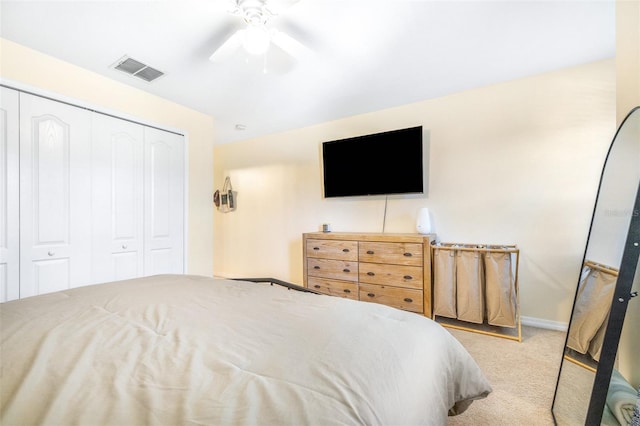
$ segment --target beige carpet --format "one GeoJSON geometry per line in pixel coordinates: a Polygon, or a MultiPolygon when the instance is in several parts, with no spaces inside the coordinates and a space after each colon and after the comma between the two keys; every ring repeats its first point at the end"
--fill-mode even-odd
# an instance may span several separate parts
{"type": "Polygon", "coordinates": [[[469,351],[481,368],[492,385],[493,391],[486,399],[475,401],[463,414],[449,418],[448,425],[464,425],[517,426],[515,425],[540,426],[554,425],[551,408],[566,333],[529,327],[522,327],[523,339],[521,343],[505,339],[452,329],[448,329],[469,351]]]}

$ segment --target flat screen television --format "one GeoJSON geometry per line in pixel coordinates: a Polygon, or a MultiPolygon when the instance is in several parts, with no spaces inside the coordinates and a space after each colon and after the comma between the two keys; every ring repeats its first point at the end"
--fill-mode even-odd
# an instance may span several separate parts
{"type": "Polygon", "coordinates": [[[322,143],[324,198],[374,195],[424,193],[423,146],[423,137],[422,126],[408,128],[326,142],[322,143]]]}

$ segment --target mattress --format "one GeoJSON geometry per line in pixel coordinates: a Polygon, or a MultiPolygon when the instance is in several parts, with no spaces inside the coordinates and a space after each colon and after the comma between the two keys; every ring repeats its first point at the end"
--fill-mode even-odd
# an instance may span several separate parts
{"type": "Polygon", "coordinates": [[[5,425],[51,424],[80,425],[222,425],[227,424],[306,425],[362,424],[373,425],[445,425],[447,416],[464,411],[473,400],[485,397],[492,389],[470,354],[444,328],[423,316],[382,305],[296,291],[269,284],[184,275],[163,275],[77,288],[0,304],[1,367],[0,372],[0,424],[5,425]]]}

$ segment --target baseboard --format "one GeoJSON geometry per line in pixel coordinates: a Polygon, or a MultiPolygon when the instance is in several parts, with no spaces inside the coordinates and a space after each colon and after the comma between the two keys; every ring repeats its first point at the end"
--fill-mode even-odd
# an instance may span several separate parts
{"type": "Polygon", "coordinates": [[[564,322],[554,321],[532,317],[521,316],[521,321],[522,325],[551,330],[567,332],[568,328],[568,324],[564,322]]]}

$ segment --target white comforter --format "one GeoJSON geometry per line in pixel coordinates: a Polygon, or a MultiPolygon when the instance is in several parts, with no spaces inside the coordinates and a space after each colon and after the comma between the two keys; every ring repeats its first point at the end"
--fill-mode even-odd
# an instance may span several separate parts
{"type": "Polygon", "coordinates": [[[343,424],[390,425],[445,425],[448,410],[464,410],[472,400],[484,397],[492,390],[473,359],[448,332],[429,318],[380,305],[300,292],[269,284],[219,280],[195,276],[166,275],[86,287],[0,304],[1,356],[0,397],[1,425],[53,424],[104,425],[186,425],[193,424],[320,425],[343,424]]]}

